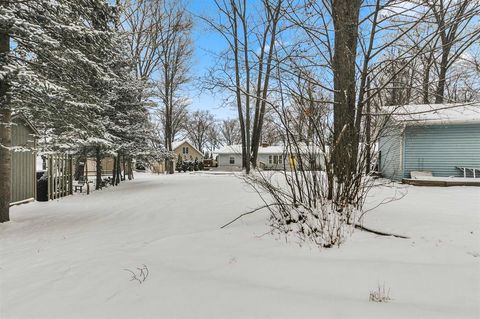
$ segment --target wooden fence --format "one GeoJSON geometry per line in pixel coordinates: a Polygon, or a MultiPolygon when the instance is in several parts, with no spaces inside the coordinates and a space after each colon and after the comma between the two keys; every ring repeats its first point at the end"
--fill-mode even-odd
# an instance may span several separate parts
{"type": "Polygon", "coordinates": [[[48,156],[47,160],[48,188],[48,196],[49,200],[52,200],[73,194],[73,161],[71,155],[59,154],[53,154],[48,156]]]}

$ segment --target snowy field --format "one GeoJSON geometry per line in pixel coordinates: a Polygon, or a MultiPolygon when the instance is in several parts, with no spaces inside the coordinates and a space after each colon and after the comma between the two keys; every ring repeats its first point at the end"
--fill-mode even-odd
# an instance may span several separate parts
{"type": "MultiPolygon", "coordinates": [[[[300,245],[267,234],[266,213],[261,212],[247,216],[222,231],[219,227],[241,213],[260,204],[256,194],[235,177],[228,175],[206,175],[176,174],[172,176],[137,174],[135,180],[88,196],[79,194],[48,203],[35,203],[14,207],[11,212],[12,222],[0,225],[0,318],[436,318],[480,318],[480,187],[433,188],[407,187],[408,194],[402,199],[377,208],[368,215],[365,222],[366,226],[411,236],[407,239],[377,236],[357,230],[346,244],[339,249],[319,250],[310,245],[300,245]],[[390,289],[391,302],[386,303],[369,302],[369,293],[380,285],[390,289]],[[132,273],[143,279],[138,268],[148,269],[149,274],[143,283],[131,279],[132,273]]],[[[369,199],[370,206],[393,194],[391,188],[375,191],[369,199]]]]}

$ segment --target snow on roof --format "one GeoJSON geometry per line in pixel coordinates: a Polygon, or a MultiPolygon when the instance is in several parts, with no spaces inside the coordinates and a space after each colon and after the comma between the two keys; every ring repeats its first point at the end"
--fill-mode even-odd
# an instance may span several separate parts
{"type": "Polygon", "coordinates": [[[458,103],[456,104],[430,104],[416,105],[394,106],[385,107],[384,110],[388,111],[392,116],[393,119],[406,125],[411,124],[415,125],[422,124],[451,124],[474,123],[480,123],[480,103],[458,103]]]}
{"type": "Polygon", "coordinates": [[[197,149],[192,143],[187,140],[183,140],[181,141],[176,141],[172,142],[172,150],[175,150],[183,144],[186,143],[191,147],[198,152],[198,153],[203,154],[203,152],[197,149]]]}
{"type": "MultiPolygon", "coordinates": [[[[258,150],[258,154],[282,154],[286,153],[286,148],[282,145],[276,145],[272,146],[265,146],[267,147],[260,146],[258,150]]],[[[213,152],[217,155],[226,154],[242,154],[242,144],[237,144],[235,145],[228,145],[221,148],[213,152]]],[[[305,151],[305,153],[311,152],[313,146],[302,145],[300,146],[301,150],[305,151]]],[[[315,147],[318,151],[319,151],[319,147],[315,147]]]]}
{"type": "Polygon", "coordinates": [[[221,148],[214,151],[215,154],[241,154],[242,152],[242,145],[238,144],[234,144],[236,145],[229,145],[221,147],[221,148]]]}

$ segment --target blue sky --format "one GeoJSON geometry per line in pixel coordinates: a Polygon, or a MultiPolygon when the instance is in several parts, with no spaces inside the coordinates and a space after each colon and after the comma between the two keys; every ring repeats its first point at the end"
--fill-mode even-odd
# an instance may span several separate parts
{"type": "MultiPolygon", "coordinates": [[[[192,101],[190,108],[192,110],[197,110],[201,109],[208,110],[214,114],[218,119],[231,118],[236,117],[236,110],[222,106],[223,98],[219,95],[214,96],[210,91],[202,92],[196,87],[198,84],[198,78],[204,76],[209,68],[216,63],[215,59],[210,52],[217,52],[225,48],[225,44],[220,35],[210,30],[199,18],[194,17],[194,28],[193,33],[194,51],[194,55],[192,63],[192,75],[194,79],[192,84],[187,92],[192,101]]],[[[210,15],[217,10],[212,0],[189,0],[188,7],[191,12],[194,16],[200,16],[210,15]]]]}

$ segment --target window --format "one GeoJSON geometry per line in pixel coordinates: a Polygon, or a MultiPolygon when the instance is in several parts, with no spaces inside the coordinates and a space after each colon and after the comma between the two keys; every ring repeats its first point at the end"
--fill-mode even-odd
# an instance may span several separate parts
{"type": "Polygon", "coordinates": [[[235,164],[235,157],[231,156],[230,155],[229,163],[231,164],[235,164]]]}
{"type": "Polygon", "coordinates": [[[278,160],[279,156],[275,155],[273,159],[274,164],[278,164],[280,162],[278,160]]]}
{"type": "Polygon", "coordinates": [[[278,158],[278,164],[283,164],[283,155],[279,155],[278,158]]]}
{"type": "Polygon", "coordinates": [[[271,155],[269,155],[269,164],[272,164],[273,162],[272,158],[274,157],[271,155]]]}
{"type": "Polygon", "coordinates": [[[189,152],[189,148],[187,147],[183,147],[182,152],[184,154],[188,154],[189,152]]]}

